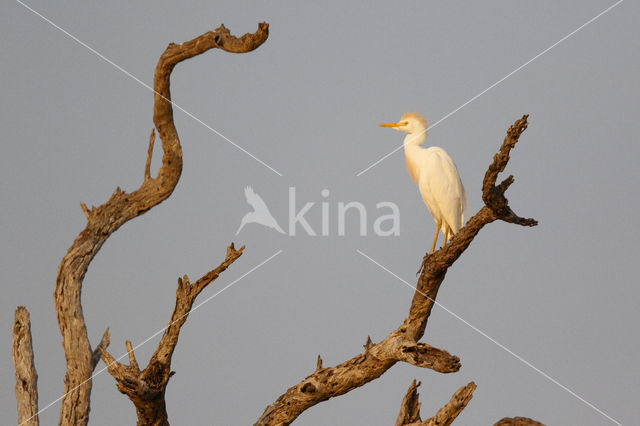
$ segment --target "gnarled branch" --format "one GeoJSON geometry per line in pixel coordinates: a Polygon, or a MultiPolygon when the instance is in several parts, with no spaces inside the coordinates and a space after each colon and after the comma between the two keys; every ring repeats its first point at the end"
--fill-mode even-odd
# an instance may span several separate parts
{"type": "Polygon", "coordinates": [[[458,389],[451,398],[449,402],[438,411],[436,415],[422,423],[425,426],[449,426],[462,411],[470,401],[476,388],[475,382],[471,382],[468,384],[458,389]]]}
{"type": "Polygon", "coordinates": [[[529,418],[523,417],[516,417],[512,418],[503,418],[493,425],[495,426],[545,426],[544,424],[529,418]]]}
{"type": "Polygon", "coordinates": [[[163,152],[162,163],[156,178],[151,178],[149,170],[151,146],[147,158],[143,182],[138,189],[128,194],[117,188],[107,202],[100,206],[89,209],[83,204],[81,205],[87,219],[86,227],[77,237],[62,260],[58,270],[54,295],[54,302],[66,360],[66,373],[59,424],[64,425],[76,425],[83,426],[87,424],[90,409],[91,375],[95,367],[94,353],[89,342],[81,304],[82,285],[88,266],[109,236],[128,221],[144,213],[170,196],[176,186],[182,171],[182,150],[176,129],[174,125],[170,91],[170,74],[177,63],[215,48],[236,53],[248,52],[260,46],[268,37],[268,24],[262,22],[255,33],[236,38],[223,26],[182,44],[170,44],[160,58],[154,73],[154,110],[153,119],[160,138],[163,152]]]}
{"type": "Polygon", "coordinates": [[[101,358],[101,349],[106,349],[110,344],[110,337],[109,328],[107,327],[100,342],[97,347],[93,350],[91,362],[92,362],[92,368],[95,369],[95,367],[101,358]]]}
{"type": "Polygon", "coordinates": [[[421,404],[419,401],[419,395],[416,389],[422,384],[414,379],[402,401],[400,411],[396,421],[395,426],[403,426],[408,424],[421,423],[420,412],[421,404]]]}
{"type": "Polygon", "coordinates": [[[15,317],[13,325],[13,335],[12,356],[15,370],[16,380],[15,391],[17,403],[18,421],[18,425],[35,426],[39,425],[38,408],[37,373],[35,367],[31,331],[30,316],[28,310],[23,306],[19,306],[15,312],[15,317]]]}
{"type": "Polygon", "coordinates": [[[367,348],[364,353],[334,367],[323,369],[312,374],[296,385],[290,388],[266,409],[255,425],[288,425],[307,409],[332,397],[339,396],[378,378],[398,361],[409,362],[417,366],[431,368],[440,372],[454,372],[460,368],[459,359],[442,350],[427,349],[428,345],[418,342],[424,334],[429,316],[441,284],[448,269],[466,249],[483,226],[498,219],[526,226],[533,226],[537,224],[536,220],[519,218],[509,207],[504,193],[513,180],[512,176],[500,185],[495,186],[497,176],[507,164],[510,152],[527,126],[526,114],[510,127],[499,152],[487,170],[483,183],[483,199],[485,204],[452,239],[445,247],[430,255],[425,256],[408,315],[400,326],[380,342],[367,348]]]}
{"type": "Polygon", "coordinates": [[[122,393],[127,395],[135,405],[138,418],[138,425],[169,425],[164,396],[169,379],[174,374],[170,369],[172,356],[178,341],[180,329],[185,322],[197,297],[205,287],[213,281],[238,258],[242,255],[244,246],[237,251],[232,243],[228,248],[225,260],[217,267],[192,284],[186,275],[178,280],[174,310],[163,335],[145,370],[140,370],[130,341],[126,341],[129,360],[129,365],[119,363],[105,348],[99,347],[103,360],[107,366],[110,374],[116,379],[118,388],[122,393]]]}
{"type": "Polygon", "coordinates": [[[400,411],[396,421],[395,426],[446,426],[450,425],[465,407],[471,399],[476,386],[473,381],[457,390],[453,395],[448,403],[441,408],[434,416],[424,421],[420,419],[420,408],[419,395],[416,389],[422,384],[413,380],[402,402],[400,411]]]}

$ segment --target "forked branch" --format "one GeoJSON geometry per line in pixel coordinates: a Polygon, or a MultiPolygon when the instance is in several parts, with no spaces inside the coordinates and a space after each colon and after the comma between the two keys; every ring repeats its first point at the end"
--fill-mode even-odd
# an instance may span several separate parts
{"type": "Polygon", "coordinates": [[[509,207],[504,192],[513,181],[512,177],[495,187],[497,176],[507,164],[510,152],[527,126],[526,114],[511,126],[501,147],[488,169],[483,182],[483,198],[485,204],[452,239],[445,247],[425,257],[408,315],[400,326],[379,343],[366,345],[365,352],[334,367],[320,369],[290,388],[266,408],[256,425],[288,425],[307,409],[332,397],[339,396],[378,378],[397,362],[402,361],[444,373],[459,371],[460,365],[459,359],[445,351],[419,342],[423,335],[440,286],[448,269],[466,249],[483,226],[498,219],[526,226],[533,226],[537,224],[536,220],[519,218],[509,207]]]}
{"type": "Polygon", "coordinates": [[[420,408],[419,395],[416,389],[422,384],[413,380],[402,402],[400,411],[396,421],[395,426],[449,426],[466,406],[473,396],[473,392],[476,388],[475,382],[471,382],[457,390],[453,395],[448,403],[438,410],[436,415],[426,420],[422,421],[420,417],[420,408]]]}
{"type": "MultiPolygon", "coordinates": [[[[162,164],[155,179],[150,176],[150,165],[154,133],[150,138],[149,150],[144,170],[144,179],[140,187],[129,194],[117,188],[107,202],[100,206],[89,209],[86,205],[80,204],[87,219],[86,227],[77,237],[62,260],[58,270],[54,295],[54,300],[66,361],[65,385],[59,424],[64,425],[87,425],[90,408],[91,376],[96,364],[96,355],[89,342],[81,304],[82,283],[88,266],[109,236],[128,221],[144,213],[170,196],[176,186],[182,171],[182,149],[174,123],[170,91],[170,76],[175,64],[203,53],[212,48],[218,48],[228,52],[239,53],[248,52],[260,46],[268,37],[268,24],[260,23],[257,32],[236,38],[223,26],[182,44],[170,44],[160,58],[156,67],[154,77],[154,108],[153,119],[160,138],[163,152],[162,164]]],[[[106,346],[100,345],[99,351],[104,350],[106,346]]]]}
{"type": "Polygon", "coordinates": [[[468,384],[460,388],[454,393],[449,402],[439,409],[435,416],[434,416],[421,423],[425,426],[449,426],[462,411],[470,401],[476,388],[475,382],[471,382],[468,384]]]}
{"type": "Polygon", "coordinates": [[[39,425],[38,408],[37,373],[35,368],[30,319],[29,311],[23,306],[19,306],[15,312],[15,317],[13,325],[13,335],[12,356],[15,370],[16,380],[15,391],[17,402],[18,424],[26,426],[35,426],[39,425]]]}

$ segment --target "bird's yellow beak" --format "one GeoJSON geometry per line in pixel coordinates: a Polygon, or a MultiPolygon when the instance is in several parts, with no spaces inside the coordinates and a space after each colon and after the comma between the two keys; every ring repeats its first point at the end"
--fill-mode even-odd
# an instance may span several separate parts
{"type": "Polygon", "coordinates": [[[403,122],[389,123],[384,123],[379,125],[379,127],[389,127],[393,128],[407,125],[409,123],[406,121],[401,121],[403,122]]]}

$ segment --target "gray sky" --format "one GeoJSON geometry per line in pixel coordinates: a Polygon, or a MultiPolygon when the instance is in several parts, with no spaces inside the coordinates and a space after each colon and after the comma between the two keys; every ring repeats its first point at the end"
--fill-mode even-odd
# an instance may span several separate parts
{"type": "MultiPolygon", "coordinates": [[[[173,101],[284,175],[280,177],[181,111],[174,115],[184,148],[185,171],[169,200],[115,232],[92,263],[84,283],[83,304],[92,345],[109,325],[114,356],[124,354],[126,338],[138,345],[165,325],[172,310],[177,276],[187,273],[194,280],[219,263],[230,240],[248,246],[244,255],[200,297],[204,300],[277,252],[283,252],[192,313],[181,334],[166,397],[172,424],[249,425],[281,393],[313,371],[318,353],[331,366],[359,354],[368,334],[378,342],[406,317],[413,291],[355,251],[362,251],[412,285],[423,253],[430,247],[434,223],[406,171],[401,151],[356,178],[356,174],[401,144],[403,135],[376,126],[415,109],[434,123],[612,5],[615,1],[369,2],[90,2],[55,3],[33,0],[27,4],[149,85],[155,64],[167,43],[184,41],[224,23],[237,36],[256,29],[259,20],[271,23],[270,39],[256,51],[242,56],[213,51],[177,66],[172,78],[173,101]],[[287,228],[289,187],[296,187],[297,207],[315,201],[306,219],[319,232],[323,201],[329,205],[330,236],[284,235],[253,223],[234,236],[247,207],[242,189],[248,184],[262,196],[281,226],[287,228]],[[367,206],[369,231],[379,213],[375,204],[386,200],[398,204],[401,220],[399,237],[359,236],[357,219],[347,218],[347,236],[337,236],[337,203],[357,200],[367,206]]],[[[444,147],[458,164],[473,214],[481,207],[481,179],[508,126],[526,112],[531,120],[506,170],[517,178],[507,195],[516,213],[537,218],[541,225],[531,229],[495,222],[484,229],[448,274],[437,301],[622,424],[633,424],[640,412],[630,396],[640,393],[637,266],[639,233],[637,225],[640,150],[637,140],[640,5],[627,0],[430,130],[426,143],[444,147]]],[[[0,303],[0,319],[5,328],[0,359],[0,412],[15,420],[10,326],[16,305],[26,305],[31,313],[41,409],[58,398],[63,390],[64,358],[51,298],[58,263],[85,222],[79,203],[101,205],[118,185],[129,192],[141,183],[152,113],[152,93],[18,3],[9,1],[0,6],[1,110],[2,123],[0,257],[4,293],[0,303]]],[[[461,372],[445,375],[399,363],[377,381],[306,411],[296,425],[392,424],[411,379],[421,380],[422,417],[429,417],[461,386],[473,380],[479,385],[457,425],[491,424],[504,416],[527,415],[549,424],[605,425],[614,423],[438,306],[432,314],[424,341],[462,357],[461,372]]],[[[93,425],[134,424],[136,411],[105,371],[94,378],[91,419],[93,425]]],[[[145,365],[157,342],[157,337],[137,349],[138,360],[145,365]]],[[[42,425],[58,422],[59,402],[41,414],[42,425]]]]}

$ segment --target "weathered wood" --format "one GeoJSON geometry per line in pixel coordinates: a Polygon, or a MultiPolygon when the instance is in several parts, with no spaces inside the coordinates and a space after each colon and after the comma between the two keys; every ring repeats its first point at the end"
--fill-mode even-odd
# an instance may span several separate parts
{"type": "Polygon", "coordinates": [[[164,333],[145,370],[140,370],[130,341],[125,341],[129,357],[129,365],[120,363],[105,349],[100,348],[103,360],[107,367],[109,372],[116,380],[118,389],[129,397],[135,406],[138,418],[137,425],[169,425],[168,416],[166,409],[165,392],[168,382],[173,373],[170,369],[172,356],[178,341],[180,330],[186,321],[197,296],[229,266],[242,255],[243,247],[236,251],[232,243],[228,248],[224,261],[217,267],[192,284],[186,275],[178,280],[178,284],[174,309],[164,333]]]}
{"type": "Polygon", "coordinates": [[[408,424],[417,423],[421,423],[420,412],[421,404],[419,401],[419,395],[416,389],[422,384],[414,379],[409,387],[408,391],[402,401],[400,410],[394,426],[404,426],[408,424]]]}
{"type": "Polygon", "coordinates": [[[37,373],[35,366],[32,340],[30,318],[28,310],[23,306],[19,306],[15,312],[15,317],[12,331],[13,335],[12,356],[14,365],[16,380],[15,391],[17,403],[18,424],[22,426],[39,426],[38,408],[37,373]]]}
{"type": "Polygon", "coordinates": [[[420,270],[420,274],[408,315],[400,326],[379,343],[367,346],[365,352],[334,367],[325,368],[310,375],[296,385],[291,387],[266,408],[255,425],[288,425],[307,409],[332,397],[339,396],[378,378],[396,363],[400,361],[446,373],[458,371],[460,367],[459,359],[442,350],[417,342],[423,337],[429,317],[447,270],[460,256],[483,227],[497,219],[525,226],[536,226],[536,220],[519,218],[509,207],[504,193],[514,178],[510,177],[499,185],[495,185],[497,177],[507,164],[510,152],[527,126],[526,114],[510,127],[501,147],[489,167],[483,181],[483,199],[486,203],[444,247],[432,254],[426,254],[420,270]]]}
{"type": "MultiPolygon", "coordinates": [[[[170,74],[177,63],[215,48],[236,53],[248,52],[262,44],[268,38],[268,24],[262,22],[255,33],[236,38],[223,26],[182,44],[170,44],[160,58],[155,70],[154,79],[155,98],[153,119],[160,138],[163,152],[162,163],[156,178],[151,178],[149,170],[151,147],[145,165],[144,179],[139,188],[131,193],[126,193],[118,187],[107,202],[100,206],[88,209],[85,205],[81,205],[87,219],[86,227],[77,237],[62,260],[58,270],[54,295],[54,303],[66,360],[66,372],[59,424],[84,426],[88,423],[90,408],[91,376],[95,366],[95,357],[88,338],[81,302],[81,293],[84,276],[90,263],[109,236],[128,221],[144,213],[170,196],[178,182],[182,169],[182,150],[176,129],[174,125],[170,91],[170,74]]],[[[154,136],[153,132],[149,141],[151,146],[154,136]]]]}
{"type": "Polygon", "coordinates": [[[495,426],[545,426],[544,424],[529,418],[523,417],[516,417],[512,418],[503,418],[493,425],[495,426]]]}
{"type": "Polygon", "coordinates": [[[416,389],[422,384],[413,380],[402,402],[400,411],[396,421],[395,426],[449,426],[462,411],[471,399],[476,386],[474,381],[460,388],[454,393],[449,402],[439,409],[436,415],[426,420],[422,421],[420,415],[420,408],[419,395],[416,389]]]}
{"type": "Polygon", "coordinates": [[[474,382],[470,382],[469,384],[458,389],[451,398],[449,402],[439,410],[432,418],[425,420],[422,424],[425,426],[449,426],[463,410],[472,398],[476,386],[474,382]]]}

